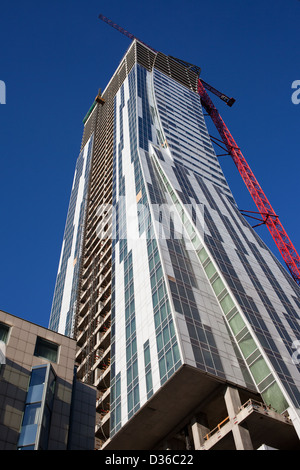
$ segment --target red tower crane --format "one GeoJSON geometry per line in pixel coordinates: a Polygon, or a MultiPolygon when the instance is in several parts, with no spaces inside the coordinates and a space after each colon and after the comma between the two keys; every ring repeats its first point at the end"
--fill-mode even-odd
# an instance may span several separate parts
{"type": "MultiPolygon", "coordinates": [[[[232,158],[262,218],[262,222],[266,225],[290,272],[292,277],[299,286],[300,284],[300,257],[287,234],[279,219],[254,175],[242,153],[220,115],[208,94],[206,89],[210,91],[223,100],[228,106],[232,106],[235,100],[220,92],[199,78],[198,81],[198,92],[203,106],[215,125],[226,148],[229,154],[232,158]]],[[[107,18],[100,13],[99,18],[132,40],[137,39],[143,44],[155,52],[155,50],[118,25],[107,18]]],[[[191,67],[192,65],[180,60],[172,58],[191,67]]]]}
{"type": "Polygon", "coordinates": [[[294,280],[300,285],[300,257],[287,234],[279,219],[254,175],[247,162],[213,103],[203,86],[200,79],[198,82],[198,92],[201,98],[202,105],[210,116],[218,131],[222,140],[233,160],[249,191],[256,206],[271,234],[294,280]]]}

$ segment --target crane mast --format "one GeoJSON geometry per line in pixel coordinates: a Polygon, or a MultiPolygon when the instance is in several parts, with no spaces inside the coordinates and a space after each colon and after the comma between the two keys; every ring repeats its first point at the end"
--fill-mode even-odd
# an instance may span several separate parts
{"type": "MultiPolygon", "coordinates": [[[[219,91],[199,78],[198,81],[198,93],[200,97],[202,105],[214,123],[229,154],[232,158],[263,220],[269,231],[292,277],[297,284],[300,285],[300,257],[271,205],[239,148],[208,94],[206,90],[210,91],[217,96],[229,106],[233,105],[235,101],[219,91]]],[[[138,39],[143,44],[156,53],[157,51],[140,40],[120,26],[100,13],[99,18],[132,40],[138,39]]],[[[192,67],[192,65],[174,58],[173,59],[192,67]]]]}

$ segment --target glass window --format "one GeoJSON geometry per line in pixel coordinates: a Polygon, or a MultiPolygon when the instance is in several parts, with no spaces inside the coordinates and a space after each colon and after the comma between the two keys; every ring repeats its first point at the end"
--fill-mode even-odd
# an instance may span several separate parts
{"type": "Polygon", "coordinates": [[[170,337],[168,325],[163,329],[163,332],[164,344],[167,344],[168,340],[169,342],[170,337]]]}
{"type": "Polygon", "coordinates": [[[51,415],[50,410],[46,407],[45,407],[42,420],[41,433],[39,444],[39,450],[47,450],[48,444],[48,440],[50,428],[50,423],[51,415]]]}
{"type": "Polygon", "coordinates": [[[195,235],[191,240],[195,249],[197,249],[201,246],[201,242],[198,236],[195,233],[195,235]]]}
{"type": "Polygon", "coordinates": [[[212,263],[210,261],[206,267],[205,266],[205,271],[209,279],[210,278],[211,278],[214,273],[216,272],[216,270],[212,263]]]}
{"type": "Polygon", "coordinates": [[[116,382],[116,398],[118,398],[120,396],[121,392],[121,385],[120,374],[118,374],[116,382]]]}
{"type": "Polygon", "coordinates": [[[39,414],[41,405],[42,404],[39,403],[35,404],[30,404],[26,405],[24,415],[23,421],[22,425],[25,426],[36,424],[38,423],[39,414]]]}
{"type": "Polygon", "coordinates": [[[26,400],[20,436],[18,446],[21,448],[35,444],[35,448],[41,448],[46,449],[47,445],[50,420],[55,389],[55,385],[56,377],[49,363],[48,365],[38,366],[33,368],[31,374],[26,400]],[[39,425],[41,425],[41,432],[38,443],[37,430],[39,425]]]}
{"type": "Polygon", "coordinates": [[[33,369],[31,375],[31,379],[29,385],[28,393],[27,398],[27,403],[33,403],[40,402],[42,399],[47,368],[45,367],[38,367],[40,368],[33,369]]]}
{"type": "Polygon", "coordinates": [[[220,278],[217,278],[217,279],[212,285],[214,291],[216,295],[219,295],[221,293],[225,286],[224,285],[224,284],[220,278]]]}
{"type": "Polygon", "coordinates": [[[137,351],[137,342],[135,337],[132,341],[132,355],[134,355],[137,351]]]}
{"type": "Polygon", "coordinates": [[[131,390],[128,394],[127,398],[128,406],[128,412],[130,412],[132,410],[133,406],[133,393],[131,390]]]}
{"type": "Polygon", "coordinates": [[[264,400],[267,405],[271,405],[278,413],[282,413],[283,412],[288,408],[288,404],[285,399],[277,383],[275,381],[267,390],[262,393],[262,396],[264,400]]]}
{"type": "Polygon", "coordinates": [[[198,253],[200,259],[203,263],[207,258],[208,256],[205,249],[203,247],[198,253]]]}
{"type": "Polygon", "coordinates": [[[163,284],[158,288],[158,292],[159,300],[161,300],[163,298],[164,294],[164,289],[163,284]]]}
{"type": "Polygon", "coordinates": [[[245,324],[239,313],[237,313],[229,322],[231,328],[234,335],[236,336],[242,329],[245,325],[245,324]]]}
{"type": "Polygon", "coordinates": [[[159,367],[160,375],[161,379],[166,373],[166,371],[165,360],[163,356],[162,359],[159,360],[159,367]]]}
{"type": "Polygon", "coordinates": [[[133,363],[132,367],[133,373],[133,381],[138,375],[138,363],[136,359],[133,363]]]}
{"type": "Polygon", "coordinates": [[[159,267],[157,269],[156,273],[157,283],[159,280],[162,276],[162,269],[160,264],[159,267]]]}
{"type": "Polygon", "coordinates": [[[250,334],[251,333],[247,333],[239,342],[239,345],[242,352],[245,358],[246,358],[251,354],[252,354],[257,347],[253,339],[250,334]]]}
{"type": "Polygon", "coordinates": [[[132,381],[132,366],[130,365],[127,370],[127,384],[130,384],[132,381]]]}
{"type": "Polygon", "coordinates": [[[145,366],[147,366],[150,362],[150,350],[149,345],[147,345],[144,350],[144,352],[145,366]]]}
{"type": "Polygon", "coordinates": [[[162,332],[161,334],[160,332],[157,336],[157,343],[158,353],[163,347],[162,332]]]}
{"type": "Polygon", "coordinates": [[[270,371],[263,357],[259,357],[250,367],[250,369],[256,383],[257,384],[261,382],[265,377],[270,374],[270,371]]]}
{"type": "Polygon", "coordinates": [[[154,292],[152,296],[153,302],[153,307],[155,307],[157,305],[158,301],[158,296],[157,292],[154,292]]]}
{"type": "Polygon", "coordinates": [[[172,353],[171,349],[169,349],[166,354],[166,358],[167,370],[168,372],[173,366],[173,360],[172,353]]]}
{"type": "Polygon", "coordinates": [[[121,406],[119,403],[116,408],[116,426],[121,420],[121,406]]]}
{"type": "Polygon", "coordinates": [[[166,318],[168,313],[167,310],[167,305],[165,304],[163,304],[160,309],[160,312],[162,321],[166,318]]]}
{"type": "Polygon", "coordinates": [[[42,338],[41,337],[37,337],[36,345],[34,355],[40,357],[50,360],[48,361],[57,362],[58,356],[58,345],[42,338]]]}
{"type": "Polygon", "coordinates": [[[134,406],[136,406],[138,404],[139,400],[139,386],[138,384],[134,387],[133,392],[134,406]]]}
{"type": "Polygon", "coordinates": [[[175,334],[175,331],[173,321],[171,320],[169,324],[170,330],[171,339],[175,334]]]}
{"type": "Polygon", "coordinates": [[[115,385],[111,385],[110,391],[111,403],[112,404],[115,400],[116,399],[115,392],[115,385]]]}
{"type": "Polygon", "coordinates": [[[131,330],[130,325],[129,323],[126,327],[126,341],[128,340],[131,334],[131,330]]]}
{"type": "Polygon", "coordinates": [[[233,308],[234,304],[228,293],[220,303],[223,310],[225,314],[225,315],[233,308]]]}
{"type": "Polygon", "coordinates": [[[151,371],[149,371],[146,375],[146,386],[147,394],[152,388],[152,378],[151,371]]]}
{"type": "Polygon", "coordinates": [[[173,349],[174,363],[176,363],[180,360],[180,356],[179,349],[177,344],[174,344],[173,349]]]}
{"type": "Polygon", "coordinates": [[[0,322],[0,341],[2,341],[6,344],[7,343],[8,335],[10,327],[9,326],[5,324],[0,322]]]}
{"type": "Polygon", "coordinates": [[[37,432],[39,418],[40,410],[40,404],[31,404],[27,405],[26,404],[23,420],[21,432],[18,445],[19,447],[30,446],[34,446],[35,444],[37,432]]]}

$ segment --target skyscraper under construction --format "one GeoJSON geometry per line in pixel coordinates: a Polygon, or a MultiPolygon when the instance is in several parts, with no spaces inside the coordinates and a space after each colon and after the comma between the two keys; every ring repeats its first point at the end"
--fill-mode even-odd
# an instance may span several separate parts
{"type": "Polygon", "coordinates": [[[300,443],[300,378],[297,352],[300,317],[300,288],[258,236],[240,212],[217,158],[204,118],[198,89],[200,69],[155,51],[135,38],[103,92],[98,94],[85,117],[81,150],[77,161],[56,283],[49,327],[77,339],[77,374],[81,380],[97,387],[96,420],[96,449],[257,449],[263,445],[281,449],[297,449],[300,443]]]}

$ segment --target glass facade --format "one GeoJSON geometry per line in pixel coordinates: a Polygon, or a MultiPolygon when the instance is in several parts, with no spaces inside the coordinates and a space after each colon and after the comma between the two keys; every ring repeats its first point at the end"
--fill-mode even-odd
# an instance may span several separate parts
{"type": "MultiPolygon", "coordinates": [[[[206,168],[193,170],[182,160],[179,168],[179,152],[175,156],[171,142],[171,152],[175,162],[169,165],[156,155],[156,162],[160,175],[173,202],[179,211],[179,216],[199,202],[204,204],[204,227],[203,234],[191,240],[197,253],[202,243],[210,250],[210,256],[200,260],[221,308],[226,317],[231,316],[227,324],[238,344],[247,365],[245,379],[250,375],[266,402],[272,402],[275,409],[282,411],[289,405],[283,395],[287,394],[294,405],[299,406],[298,372],[297,367],[290,359],[292,355],[291,347],[299,332],[299,322],[294,320],[300,318],[296,308],[299,288],[291,282],[287,273],[280,268],[278,262],[274,263],[274,258],[264,244],[241,216],[223,177],[217,176],[218,182],[214,181],[213,176],[219,174],[221,170],[206,144],[204,153],[197,152],[199,167],[205,160],[206,168]],[[290,360],[284,361],[280,360],[283,342],[286,346],[284,356],[290,360]],[[270,321],[275,327],[278,333],[273,335],[269,329],[270,321]],[[283,273],[283,283],[289,287],[288,294],[279,281],[283,273]],[[261,341],[262,336],[272,342],[272,349],[265,340],[261,341]],[[170,181],[179,188],[180,192],[169,185],[170,181]]],[[[199,108],[197,114],[202,140],[204,143],[208,137],[200,118],[201,113],[199,108]]],[[[186,118],[187,127],[195,128],[195,116],[191,112],[191,119],[186,118]]],[[[181,107],[178,93],[168,93],[168,97],[172,96],[181,107]]],[[[170,124],[165,120],[164,129],[166,133],[170,131],[170,124]]],[[[186,223],[187,232],[197,233],[196,227],[191,229],[186,223]]],[[[169,111],[173,117],[174,109],[168,101],[169,111]]],[[[194,215],[189,210],[183,222],[194,215]]],[[[201,256],[207,255],[207,251],[202,247],[201,256]]],[[[183,114],[179,109],[178,116],[183,114]]],[[[197,139],[193,138],[193,146],[197,139]]],[[[180,129],[185,127],[180,123],[180,129]]],[[[174,134],[172,129],[171,138],[174,134]]]]}
{"type": "Polygon", "coordinates": [[[49,328],[72,338],[74,331],[74,324],[76,309],[76,303],[79,275],[80,262],[82,251],[82,247],[84,224],[87,200],[87,195],[91,163],[93,144],[93,135],[82,150],[77,160],[68,212],[61,253],[52,306],[49,324],[49,328]]]}
{"type": "Polygon", "coordinates": [[[49,433],[56,379],[54,372],[50,364],[33,367],[31,374],[27,395],[18,445],[18,450],[47,450],[49,433]]]}

